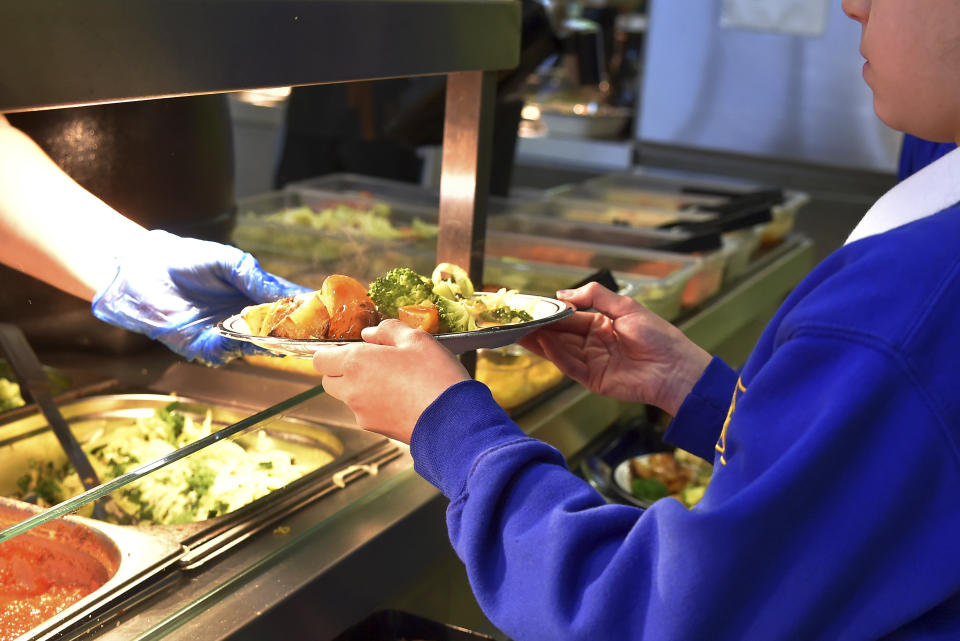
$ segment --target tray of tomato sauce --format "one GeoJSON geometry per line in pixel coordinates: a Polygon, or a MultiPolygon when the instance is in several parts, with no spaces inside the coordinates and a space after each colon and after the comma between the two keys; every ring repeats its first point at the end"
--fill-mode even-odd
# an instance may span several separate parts
{"type": "MultiPolygon", "coordinates": [[[[72,516],[52,520],[0,543],[0,641],[31,639],[75,625],[93,608],[143,585],[173,563],[182,552],[181,546],[171,541],[92,520],[72,516]]],[[[4,529],[37,513],[40,508],[11,499],[0,498],[0,529],[4,529]]]]}

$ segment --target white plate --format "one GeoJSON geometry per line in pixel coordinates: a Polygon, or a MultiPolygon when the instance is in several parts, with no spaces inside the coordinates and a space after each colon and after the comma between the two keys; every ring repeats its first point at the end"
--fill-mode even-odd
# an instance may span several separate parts
{"type": "MultiPolygon", "coordinates": [[[[476,349],[500,347],[514,343],[531,331],[571,315],[575,310],[566,303],[550,298],[524,294],[515,294],[513,307],[530,310],[533,321],[484,328],[468,332],[441,334],[435,336],[437,340],[453,353],[457,354],[476,349]]],[[[316,350],[346,345],[359,340],[326,339],[291,339],[251,335],[249,328],[241,315],[237,313],[218,324],[218,331],[225,337],[252,343],[274,354],[298,357],[312,357],[316,350]]]]}

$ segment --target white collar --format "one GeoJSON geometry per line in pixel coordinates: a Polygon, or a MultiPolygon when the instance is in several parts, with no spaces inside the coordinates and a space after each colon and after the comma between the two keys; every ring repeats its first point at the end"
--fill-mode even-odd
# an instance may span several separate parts
{"type": "Polygon", "coordinates": [[[960,149],[955,149],[896,185],[882,196],[868,211],[854,229],[844,244],[884,232],[936,213],[960,201],[960,149]]]}

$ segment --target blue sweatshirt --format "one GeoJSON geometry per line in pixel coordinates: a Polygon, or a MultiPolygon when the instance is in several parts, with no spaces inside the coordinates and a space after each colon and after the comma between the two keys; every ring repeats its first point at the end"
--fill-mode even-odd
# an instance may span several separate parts
{"type": "Polygon", "coordinates": [[[453,385],[422,414],[410,443],[417,471],[450,498],[447,518],[450,540],[466,567],[477,600],[494,623],[516,641],[649,639],[664,640],[960,639],[960,242],[960,206],[843,247],[814,269],[786,300],[761,337],[740,376],[717,359],[712,362],[678,412],[667,433],[667,440],[714,461],[714,477],[701,502],[692,511],[667,498],[645,510],[608,503],[568,470],[559,451],[522,433],[477,381],[453,385]]]}
{"type": "Polygon", "coordinates": [[[955,143],[948,143],[934,142],[918,138],[909,134],[905,134],[903,140],[899,157],[897,179],[901,181],[958,147],[955,143]]]}

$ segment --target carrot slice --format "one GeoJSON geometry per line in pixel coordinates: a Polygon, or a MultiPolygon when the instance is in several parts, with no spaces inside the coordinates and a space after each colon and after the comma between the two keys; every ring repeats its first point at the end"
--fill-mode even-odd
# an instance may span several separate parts
{"type": "Polygon", "coordinates": [[[421,329],[430,333],[435,334],[439,332],[439,315],[436,306],[432,303],[411,305],[398,308],[398,316],[399,320],[416,329],[421,329]]]}

